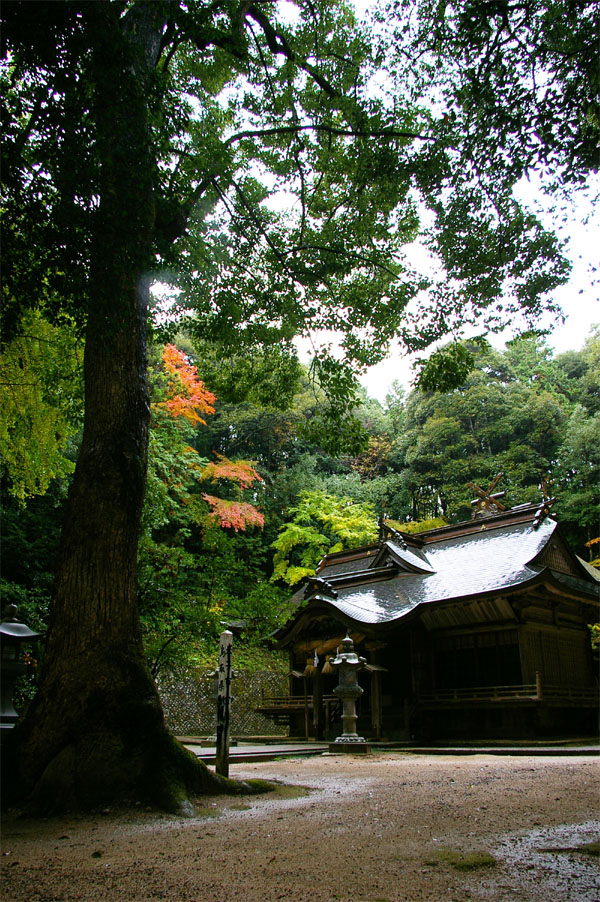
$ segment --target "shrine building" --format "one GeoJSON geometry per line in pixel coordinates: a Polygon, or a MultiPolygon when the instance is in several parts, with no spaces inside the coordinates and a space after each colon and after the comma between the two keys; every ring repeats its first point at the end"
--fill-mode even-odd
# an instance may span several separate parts
{"type": "Polygon", "coordinates": [[[369,739],[382,741],[505,738],[515,739],[597,735],[598,723],[598,676],[591,649],[589,625],[600,620],[600,574],[571,551],[546,503],[521,505],[508,510],[499,505],[480,509],[472,520],[416,534],[405,534],[383,524],[378,543],[325,556],[313,577],[294,595],[295,613],[275,635],[277,646],[290,652],[290,694],[263,698],[260,710],[279,723],[288,723],[291,736],[333,740],[341,731],[340,704],[333,692],[337,679],[328,663],[348,632],[358,654],[367,660],[358,678],[364,692],[358,704],[358,732],[369,739]]]}

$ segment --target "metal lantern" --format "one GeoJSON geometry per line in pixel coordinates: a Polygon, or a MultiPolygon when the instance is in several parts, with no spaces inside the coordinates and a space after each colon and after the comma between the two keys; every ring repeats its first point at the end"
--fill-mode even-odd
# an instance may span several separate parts
{"type": "Polygon", "coordinates": [[[27,625],[19,621],[16,616],[17,608],[14,604],[9,604],[4,612],[4,617],[0,624],[0,672],[1,676],[0,717],[0,728],[4,729],[13,728],[18,718],[13,699],[16,681],[26,670],[26,665],[21,659],[21,650],[22,646],[39,638],[42,634],[31,630],[27,625]]]}

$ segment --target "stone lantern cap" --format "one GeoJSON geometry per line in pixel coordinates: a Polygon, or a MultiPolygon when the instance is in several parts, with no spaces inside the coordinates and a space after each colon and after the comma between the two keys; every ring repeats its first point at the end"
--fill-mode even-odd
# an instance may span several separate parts
{"type": "Polygon", "coordinates": [[[366,663],[366,659],[358,656],[354,650],[354,645],[353,641],[349,635],[347,635],[342,641],[342,651],[334,657],[331,657],[329,663],[333,666],[338,666],[342,664],[357,665],[363,665],[366,663]]]}
{"type": "Polygon", "coordinates": [[[33,631],[25,624],[21,622],[16,618],[17,608],[15,604],[8,604],[4,612],[4,617],[0,624],[0,638],[15,641],[29,641],[39,637],[43,634],[33,631]]]}

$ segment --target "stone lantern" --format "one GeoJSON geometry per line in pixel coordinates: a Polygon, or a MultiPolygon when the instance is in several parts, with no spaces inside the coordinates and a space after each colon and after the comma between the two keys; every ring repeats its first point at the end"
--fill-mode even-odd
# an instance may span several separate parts
{"type": "Polygon", "coordinates": [[[21,647],[26,643],[30,643],[43,634],[32,631],[28,626],[16,619],[17,607],[13,604],[9,604],[4,612],[4,617],[0,624],[0,673],[1,677],[0,720],[0,729],[11,729],[19,718],[14,706],[13,698],[15,685],[18,677],[25,673],[26,665],[20,658],[21,647]]]}
{"type": "Polygon", "coordinates": [[[370,745],[356,731],[356,701],[363,693],[363,689],[358,685],[357,673],[366,663],[366,659],[357,655],[354,651],[354,643],[348,634],[342,642],[342,652],[329,660],[329,666],[335,669],[339,668],[339,684],[333,691],[343,703],[343,712],[342,716],[343,732],[330,746],[330,751],[340,752],[370,753],[370,745]]]}

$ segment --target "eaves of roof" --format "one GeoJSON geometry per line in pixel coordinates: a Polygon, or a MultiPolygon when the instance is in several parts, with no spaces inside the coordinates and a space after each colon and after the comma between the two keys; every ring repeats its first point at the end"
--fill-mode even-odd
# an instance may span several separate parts
{"type": "MultiPolygon", "coordinates": [[[[301,630],[303,621],[308,617],[327,615],[344,623],[349,629],[354,628],[376,635],[402,625],[419,616],[424,609],[434,604],[451,604],[460,601],[481,601],[498,595],[498,589],[489,589],[458,597],[439,599],[435,602],[422,600],[412,602],[406,597],[402,598],[396,587],[396,604],[390,604],[391,592],[386,602],[379,594],[376,598],[370,591],[365,594],[344,595],[335,599],[321,595],[314,596],[298,611],[296,616],[278,630],[274,637],[280,646],[288,645],[296,633],[301,630]]],[[[560,574],[547,568],[540,569],[532,567],[523,570],[520,578],[502,593],[512,595],[520,594],[541,584],[564,595],[565,588],[575,598],[595,603],[600,607],[600,598],[594,586],[586,585],[583,581],[560,574]]],[[[405,582],[405,577],[398,578],[405,582]]]]}
{"type": "MultiPolygon", "coordinates": [[[[399,621],[421,606],[512,591],[540,579],[542,572],[558,586],[562,585],[550,572],[534,563],[557,530],[557,522],[547,518],[535,529],[531,521],[512,523],[505,521],[490,530],[484,523],[468,534],[447,534],[426,548],[426,562],[432,569],[364,568],[364,557],[357,558],[358,570],[336,574],[325,568],[320,571],[321,586],[315,585],[302,610],[317,602],[329,606],[333,614],[355,623],[374,627],[399,621]]],[[[573,577],[572,590],[594,597],[584,581],[573,577]]],[[[371,564],[382,563],[386,556],[377,555],[371,564]]],[[[395,564],[399,557],[395,553],[387,558],[395,564]]]]}

